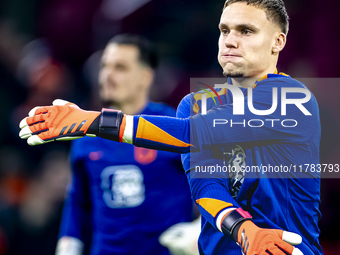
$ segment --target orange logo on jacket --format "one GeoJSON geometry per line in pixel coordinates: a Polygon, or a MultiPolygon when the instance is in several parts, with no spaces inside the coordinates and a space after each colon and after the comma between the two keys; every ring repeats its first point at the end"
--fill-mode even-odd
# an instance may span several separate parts
{"type": "Polygon", "coordinates": [[[134,147],[134,157],[137,162],[143,165],[146,165],[151,163],[156,159],[157,155],[157,151],[155,150],[138,147],[134,147]]]}

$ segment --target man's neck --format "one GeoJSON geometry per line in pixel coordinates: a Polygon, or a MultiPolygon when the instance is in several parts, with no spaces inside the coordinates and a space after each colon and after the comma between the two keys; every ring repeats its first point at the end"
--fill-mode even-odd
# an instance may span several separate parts
{"type": "Polygon", "coordinates": [[[233,85],[239,87],[247,88],[249,87],[253,87],[255,83],[258,79],[256,78],[231,78],[232,82],[233,85]]]}
{"type": "Polygon", "coordinates": [[[248,88],[249,87],[253,87],[255,85],[256,81],[266,76],[267,74],[272,73],[277,73],[277,69],[275,67],[274,71],[266,72],[264,72],[256,78],[249,77],[231,78],[232,84],[238,87],[248,88]]]}

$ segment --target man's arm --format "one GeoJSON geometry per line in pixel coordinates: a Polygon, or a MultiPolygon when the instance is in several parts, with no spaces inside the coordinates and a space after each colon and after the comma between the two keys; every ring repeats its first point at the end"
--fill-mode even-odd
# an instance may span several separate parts
{"type": "Polygon", "coordinates": [[[28,145],[36,145],[54,141],[72,140],[81,138],[85,136],[97,136],[114,141],[128,143],[147,148],[170,151],[181,153],[190,152],[189,133],[190,128],[189,119],[182,119],[163,116],[140,115],[136,116],[125,115],[120,111],[108,109],[104,109],[100,112],[88,111],[84,111],[74,104],[63,100],[58,99],[53,102],[53,106],[35,107],[29,112],[29,116],[23,119],[20,123],[21,130],[19,136],[23,139],[27,139],[28,145]],[[143,120],[151,118],[152,123],[148,121],[143,120]],[[156,127],[159,123],[160,127],[156,127]]]}
{"type": "MultiPolygon", "coordinates": [[[[191,173],[189,169],[187,173],[193,199],[195,200],[202,215],[207,221],[219,231],[228,236],[238,244],[245,254],[251,254],[263,252],[266,248],[275,255],[280,247],[291,254],[302,254],[299,250],[294,248],[292,245],[301,243],[301,237],[293,233],[280,230],[268,230],[259,228],[251,222],[251,215],[243,210],[230,194],[229,179],[222,174],[219,179],[217,175],[213,178],[195,178],[195,174],[191,173]],[[270,247],[257,238],[261,234],[266,243],[271,243],[270,247]],[[247,230],[247,235],[241,234],[247,230]]],[[[182,118],[187,118],[190,114],[190,97],[186,96],[179,105],[177,111],[177,117],[182,118]]],[[[188,161],[187,157],[192,157],[191,160],[195,161],[195,157],[201,158],[201,152],[182,155],[183,165],[188,161]]]]}
{"type": "MultiPolygon", "coordinates": [[[[164,150],[181,153],[185,153],[207,149],[214,145],[268,140],[303,142],[307,140],[310,134],[306,131],[315,128],[318,122],[317,104],[313,96],[305,106],[309,111],[313,112],[313,116],[306,116],[294,106],[290,105],[285,116],[281,116],[281,104],[279,100],[277,110],[269,116],[255,115],[246,108],[244,115],[233,115],[232,105],[223,105],[208,111],[206,115],[197,114],[187,118],[175,118],[160,116],[139,115],[135,116],[124,115],[121,111],[116,111],[104,109],[100,112],[83,111],[75,105],[62,100],[54,100],[54,106],[34,108],[30,113],[20,124],[21,130],[20,137],[28,140],[29,145],[41,144],[56,140],[67,140],[80,138],[85,135],[102,137],[111,140],[133,144],[137,146],[153,149],[164,150]],[[282,124],[283,119],[297,120],[298,124],[293,128],[285,127],[285,125],[296,125],[294,121],[287,121],[282,124]],[[217,119],[228,120],[227,125],[216,124],[217,119]],[[251,127],[262,123],[262,127],[251,127]]],[[[256,109],[267,109],[271,107],[271,95],[268,91],[272,87],[264,82],[254,89],[253,104],[256,109]]],[[[246,96],[245,105],[249,101],[246,96]]]]}
{"type": "Polygon", "coordinates": [[[75,159],[75,152],[78,148],[73,144],[71,151],[72,181],[68,191],[67,197],[64,204],[63,212],[60,227],[59,238],[56,250],[56,255],[82,255],[85,248],[88,249],[90,245],[92,231],[91,228],[91,214],[90,210],[91,206],[89,198],[88,178],[85,170],[82,165],[82,162],[75,159]]]}
{"type": "MultiPolygon", "coordinates": [[[[230,207],[240,207],[238,203],[233,199],[229,192],[229,179],[224,176],[219,176],[222,178],[218,178],[218,176],[213,176],[216,178],[200,178],[200,176],[195,176],[195,172],[191,171],[192,166],[188,165],[189,163],[197,160],[202,161],[201,152],[197,152],[193,153],[182,154],[182,162],[186,172],[193,200],[197,203],[199,211],[204,218],[213,226],[217,229],[216,221],[220,212],[224,209],[230,207]]],[[[178,107],[176,117],[183,119],[190,117],[191,106],[190,99],[191,101],[190,95],[183,98],[178,107]]]]}

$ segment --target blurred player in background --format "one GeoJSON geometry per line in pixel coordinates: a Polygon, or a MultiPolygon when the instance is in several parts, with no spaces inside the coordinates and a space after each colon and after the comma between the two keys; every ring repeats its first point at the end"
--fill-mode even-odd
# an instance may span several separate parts
{"type": "MultiPolygon", "coordinates": [[[[176,233],[187,227],[193,216],[192,204],[189,187],[178,154],[136,147],[125,144],[120,144],[100,138],[88,138],[73,142],[71,150],[71,159],[73,178],[65,204],[61,225],[60,236],[56,252],[57,255],[79,255],[88,252],[92,255],[119,254],[169,254],[168,249],[161,245],[158,240],[159,236],[167,229],[176,223],[183,222],[169,233],[162,236],[163,244],[171,244],[177,241],[176,233]]],[[[102,56],[99,78],[100,88],[100,98],[105,105],[111,108],[123,110],[130,114],[142,114],[175,116],[175,110],[164,104],[150,102],[148,98],[158,60],[154,48],[145,38],[135,35],[124,34],[116,36],[109,41],[102,56]]],[[[181,245],[192,252],[180,254],[195,254],[197,250],[197,240],[200,229],[199,224],[191,234],[190,240],[184,239],[186,243],[181,245]]]]}

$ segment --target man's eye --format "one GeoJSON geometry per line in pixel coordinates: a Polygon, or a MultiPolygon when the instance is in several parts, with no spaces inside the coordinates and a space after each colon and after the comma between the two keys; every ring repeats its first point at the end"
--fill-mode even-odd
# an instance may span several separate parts
{"type": "Polygon", "coordinates": [[[223,34],[228,34],[228,30],[226,29],[222,29],[221,32],[223,34]]]}
{"type": "Polygon", "coordinates": [[[125,71],[127,69],[126,66],[122,65],[116,65],[115,68],[116,70],[121,71],[125,71]]]}
{"type": "Polygon", "coordinates": [[[243,32],[241,33],[246,35],[251,33],[252,31],[248,29],[244,29],[241,31],[243,32]]]}

